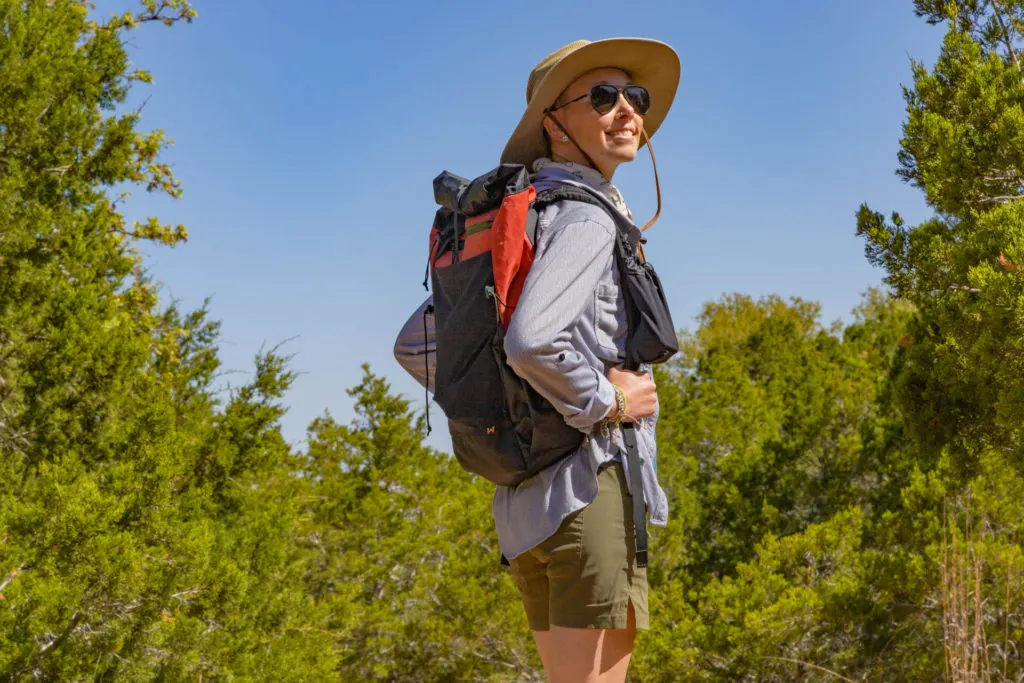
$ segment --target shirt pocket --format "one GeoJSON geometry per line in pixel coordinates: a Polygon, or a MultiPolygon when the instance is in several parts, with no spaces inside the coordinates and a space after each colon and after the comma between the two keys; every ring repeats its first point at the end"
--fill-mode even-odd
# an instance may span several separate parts
{"type": "Polygon", "coordinates": [[[619,359],[619,342],[624,340],[626,326],[624,308],[620,300],[620,292],[618,287],[602,284],[597,286],[594,295],[594,320],[595,336],[599,350],[598,355],[604,360],[616,363],[619,359]]]}

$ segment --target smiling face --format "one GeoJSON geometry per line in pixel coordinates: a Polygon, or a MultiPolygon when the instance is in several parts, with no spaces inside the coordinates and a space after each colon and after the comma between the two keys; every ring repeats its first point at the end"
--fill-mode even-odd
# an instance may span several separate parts
{"type": "Polygon", "coordinates": [[[643,123],[642,117],[620,93],[617,104],[607,114],[600,114],[593,107],[588,96],[574,102],[570,101],[588,93],[594,85],[607,84],[621,88],[632,83],[628,74],[621,70],[612,68],[600,68],[582,75],[569,86],[556,101],[556,105],[564,105],[545,118],[544,125],[551,142],[552,158],[557,161],[571,161],[588,166],[587,155],[605,177],[610,180],[619,164],[634,160],[638,151],[643,123]],[[564,134],[557,124],[562,125],[571,137],[586,154],[585,157],[572,141],[561,141],[564,134]],[[552,120],[552,116],[558,119],[558,123],[552,120]]]}

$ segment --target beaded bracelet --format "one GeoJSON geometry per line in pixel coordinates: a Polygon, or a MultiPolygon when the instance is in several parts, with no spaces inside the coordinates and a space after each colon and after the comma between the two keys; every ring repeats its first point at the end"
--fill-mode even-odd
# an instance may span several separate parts
{"type": "Polygon", "coordinates": [[[623,389],[617,385],[612,385],[615,395],[615,403],[617,410],[616,418],[607,417],[600,422],[600,433],[606,438],[611,437],[611,428],[616,427],[621,427],[627,416],[626,410],[627,408],[627,402],[623,389]]]}
{"type": "Polygon", "coordinates": [[[617,426],[623,422],[627,414],[627,402],[623,389],[617,385],[612,384],[615,394],[615,398],[617,410],[617,414],[615,418],[611,418],[605,419],[606,423],[613,424],[617,426]]]}

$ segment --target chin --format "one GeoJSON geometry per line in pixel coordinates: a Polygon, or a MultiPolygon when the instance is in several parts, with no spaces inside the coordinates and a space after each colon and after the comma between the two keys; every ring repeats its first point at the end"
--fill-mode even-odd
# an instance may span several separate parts
{"type": "Polygon", "coordinates": [[[621,163],[631,162],[635,159],[638,153],[638,148],[628,148],[626,149],[614,149],[610,150],[608,155],[621,163]]]}

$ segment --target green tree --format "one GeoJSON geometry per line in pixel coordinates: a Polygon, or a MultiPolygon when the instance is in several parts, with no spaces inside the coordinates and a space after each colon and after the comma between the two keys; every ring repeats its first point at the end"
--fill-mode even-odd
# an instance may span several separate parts
{"type": "Polygon", "coordinates": [[[312,423],[309,432],[308,465],[301,480],[308,485],[308,542],[318,557],[311,570],[313,595],[333,612],[328,628],[335,636],[342,680],[417,681],[464,680],[538,680],[540,669],[515,587],[502,566],[491,516],[492,485],[466,474],[452,457],[424,446],[424,418],[414,416],[405,400],[391,394],[385,381],[366,370],[362,383],[350,392],[356,399],[357,418],[351,427],[340,426],[329,415],[312,423]]]}
{"type": "MultiPolygon", "coordinates": [[[[930,510],[919,512],[917,548],[941,573],[949,570],[941,532],[963,539],[966,519],[975,519],[974,534],[967,547],[984,566],[979,581],[983,609],[976,621],[984,625],[982,645],[970,648],[985,661],[984,675],[1019,676],[1024,667],[1020,651],[1010,645],[1024,638],[1021,608],[1024,603],[1024,568],[1020,563],[1024,510],[1024,373],[1024,269],[1024,108],[1024,75],[1020,59],[1024,3],[1014,0],[914,2],[919,15],[948,29],[935,68],[913,64],[913,86],[905,89],[908,116],[901,145],[899,174],[923,191],[937,215],[919,226],[907,226],[895,212],[890,219],[864,206],[858,216],[858,231],[865,237],[868,259],[883,268],[894,291],[918,309],[908,333],[907,347],[894,376],[895,389],[931,481],[930,510]]],[[[927,598],[941,598],[948,609],[948,595],[937,587],[927,598]]]]}
{"type": "Polygon", "coordinates": [[[688,514],[680,515],[686,546],[678,567],[693,575],[722,574],[751,557],[755,543],[767,532],[788,536],[851,506],[892,500],[906,481],[906,473],[878,468],[885,446],[875,445],[870,427],[881,418],[877,410],[893,352],[908,314],[905,306],[888,303],[878,292],[872,292],[858,312],[859,320],[848,328],[821,326],[818,305],[798,300],[788,304],[773,296],[758,303],[738,294],[705,306],[697,332],[684,336],[682,355],[666,372],[662,399],[666,415],[659,430],[666,480],[688,514]]]}
{"type": "Polygon", "coordinates": [[[888,375],[912,309],[877,292],[869,292],[850,326],[822,326],[818,305],[797,300],[787,303],[773,296],[757,302],[737,294],[706,306],[695,332],[684,335],[681,356],[660,375],[659,388],[664,417],[659,427],[659,461],[674,515],[667,530],[657,533],[651,573],[654,629],[643,637],[635,667],[638,681],[747,680],[770,681],[812,680],[828,675],[801,662],[848,671],[874,672],[871,661],[886,647],[881,633],[899,599],[880,590],[890,579],[872,558],[887,556],[872,544],[913,476],[915,460],[903,453],[897,413],[893,413],[888,375]]]}
{"type": "Polygon", "coordinates": [[[231,391],[226,403],[217,399],[216,326],[203,310],[187,313],[160,306],[135,245],[141,240],[172,246],[185,239],[185,228],[164,225],[156,218],[129,226],[118,209],[131,185],[177,197],[181,186],[158,155],[168,142],[161,131],[140,132],[140,113],[118,111],[132,86],[151,77],[130,65],[124,43],[128,32],[143,24],[191,21],[195,11],[183,0],[144,1],[140,10],[97,23],[90,18],[87,4],[76,0],[0,0],[0,325],[0,672],[9,680],[174,679],[232,675],[279,680],[298,672],[311,679],[332,669],[330,653],[299,629],[317,617],[304,585],[303,552],[292,542],[300,513],[292,499],[294,458],[279,432],[280,399],[292,378],[278,354],[260,355],[253,381],[231,391]]]}

